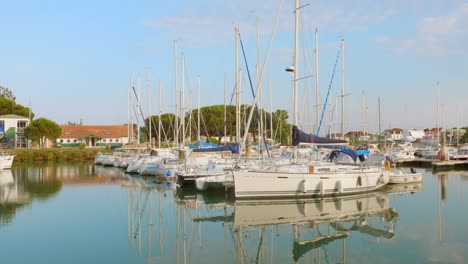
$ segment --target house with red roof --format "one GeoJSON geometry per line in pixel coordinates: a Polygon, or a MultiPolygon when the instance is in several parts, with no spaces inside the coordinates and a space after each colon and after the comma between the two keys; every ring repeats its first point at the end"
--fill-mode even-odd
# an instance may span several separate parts
{"type": "Polygon", "coordinates": [[[131,132],[129,125],[61,125],[62,133],[60,137],[55,140],[58,147],[77,147],[82,143],[84,143],[86,147],[98,147],[115,146],[119,147],[123,145],[128,144],[135,141],[136,132],[131,132]]]}

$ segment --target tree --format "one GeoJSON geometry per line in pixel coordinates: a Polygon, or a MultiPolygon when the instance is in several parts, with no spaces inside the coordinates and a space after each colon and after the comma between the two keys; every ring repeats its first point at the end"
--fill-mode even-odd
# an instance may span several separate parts
{"type": "Polygon", "coordinates": [[[0,96],[11,101],[15,101],[16,99],[16,98],[12,92],[12,91],[5,87],[0,85],[0,96]]]}
{"type": "Polygon", "coordinates": [[[25,136],[30,139],[39,141],[44,148],[45,142],[46,138],[55,140],[56,138],[60,137],[61,133],[61,127],[56,123],[52,121],[45,118],[40,118],[31,122],[31,123],[25,130],[25,136]]]}
{"type": "MultiPolygon", "coordinates": [[[[21,115],[19,116],[29,117],[30,111],[30,109],[19,104],[17,104],[13,101],[6,98],[0,95],[0,115],[12,114],[21,115]]],[[[33,118],[35,114],[31,112],[31,118],[33,118]]]]}

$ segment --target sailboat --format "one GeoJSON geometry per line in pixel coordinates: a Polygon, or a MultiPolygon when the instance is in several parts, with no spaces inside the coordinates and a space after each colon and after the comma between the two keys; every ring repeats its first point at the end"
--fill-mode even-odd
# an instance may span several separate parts
{"type": "MultiPolygon", "coordinates": [[[[358,155],[352,150],[333,151],[328,158],[328,162],[313,164],[301,164],[295,163],[288,165],[272,164],[262,167],[233,171],[234,179],[235,195],[237,198],[250,197],[297,197],[320,196],[350,194],[375,190],[383,186],[388,183],[389,179],[388,175],[381,166],[368,166],[361,155],[358,162],[358,155]]],[[[298,32],[299,0],[296,0],[295,15],[296,22],[295,39],[295,47],[294,66],[287,70],[294,72],[293,106],[294,110],[293,139],[293,145],[296,150],[298,144],[302,142],[314,143],[325,143],[323,138],[311,136],[308,136],[297,128],[297,108],[298,36],[298,32]]],[[[338,142],[328,142],[331,143],[340,143],[338,142]]]]}

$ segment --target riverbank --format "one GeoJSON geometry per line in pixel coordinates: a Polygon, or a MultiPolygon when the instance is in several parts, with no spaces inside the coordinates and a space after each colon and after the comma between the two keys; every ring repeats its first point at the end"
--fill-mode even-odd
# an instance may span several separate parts
{"type": "Polygon", "coordinates": [[[51,162],[74,161],[82,161],[93,160],[98,153],[103,152],[110,152],[110,150],[100,149],[71,149],[59,148],[57,149],[21,149],[13,150],[12,152],[15,156],[14,163],[42,162],[51,162]]]}

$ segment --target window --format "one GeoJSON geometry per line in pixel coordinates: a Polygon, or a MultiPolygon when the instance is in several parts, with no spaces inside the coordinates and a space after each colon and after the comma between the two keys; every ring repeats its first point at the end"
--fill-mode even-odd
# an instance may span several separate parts
{"type": "Polygon", "coordinates": [[[73,142],[76,143],[77,141],[77,139],[74,139],[73,142]]]}
{"type": "Polygon", "coordinates": [[[65,141],[62,139],[60,139],[60,143],[63,143],[65,141]]]}
{"type": "Polygon", "coordinates": [[[25,121],[18,121],[17,124],[17,132],[20,133],[24,133],[24,129],[26,128],[27,124],[27,122],[25,121]]]}
{"type": "Polygon", "coordinates": [[[112,142],[112,139],[109,139],[109,142],[112,142]]]}
{"type": "Polygon", "coordinates": [[[63,133],[66,135],[71,135],[73,133],[71,131],[67,131],[63,133]]]}
{"type": "Polygon", "coordinates": [[[115,142],[119,142],[119,139],[116,139],[115,142]]]}
{"type": "Polygon", "coordinates": [[[70,143],[70,139],[67,139],[67,142],[70,143]]]}
{"type": "Polygon", "coordinates": [[[108,135],[112,135],[112,132],[110,131],[106,131],[105,134],[108,135]]]}
{"type": "Polygon", "coordinates": [[[101,141],[105,143],[106,141],[106,139],[104,139],[101,141]]]}

